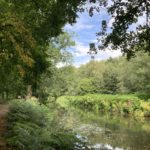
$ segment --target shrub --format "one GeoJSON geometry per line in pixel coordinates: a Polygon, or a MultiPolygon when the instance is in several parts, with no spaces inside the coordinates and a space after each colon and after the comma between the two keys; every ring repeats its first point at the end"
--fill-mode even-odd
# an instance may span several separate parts
{"type": "Polygon", "coordinates": [[[52,122],[53,118],[52,115],[47,107],[38,103],[38,101],[26,100],[28,101],[19,100],[15,100],[10,103],[10,111],[8,115],[8,129],[7,142],[9,146],[12,150],[63,150],[61,149],[73,150],[77,149],[76,147],[76,143],[83,143],[78,139],[76,138],[75,134],[72,133],[64,130],[65,129],[60,128],[56,129],[56,124],[55,127],[52,127],[52,122]]]}
{"type": "Polygon", "coordinates": [[[42,135],[50,120],[48,116],[48,110],[45,106],[41,105],[39,105],[39,103],[35,101],[31,101],[15,100],[10,103],[10,111],[8,115],[8,132],[9,130],[8,137],[8,144],[12,147],[16,149],[38,149],[42,147],[42,140],[43,140],[40,135],[42,135]]]}
{"type": "Polygon", "coordinates": [[[134,115],[134,113],[137,118],[138,116],[138,112],[141,112],[139,113],[139,117],[149,117],[150,113],[150,101],[146,101],[140,100],[137,96],[133,95],[124,95],[98,94],[87,94],[89,95],[79,96],[64,96],[57,99],[57,103],[60,105],[62,105],[65,107],[69,106],[76,107],[77,107],[83,110],[101,111],[113,113],[119,113],[123,115],[134,115]],[[143,113],[141,113],[142,110],[143,113]]]}

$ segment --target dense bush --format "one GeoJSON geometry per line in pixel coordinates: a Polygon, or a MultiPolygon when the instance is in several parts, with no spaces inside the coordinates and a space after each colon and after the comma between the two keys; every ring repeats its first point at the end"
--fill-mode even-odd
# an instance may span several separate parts
{"type": "Polygon", "coordinates": [[[28,101],[19,100],[21,101],[15,100],[10,103],[10,111],[8,115],[8,131],[7,142],[11,149],[16,150],[75,150],[80,149],[80,145],[76,144],[81,142],[76,138],[75,134],[69,132],[64,130],[65,129],[56,128],[56,126],[57,125],[53,126],[52,119],[52,115],[47,107],[43,105],[41,105],[36,101],[26,100],[28,101]]]}
{"type": "Polygon", "coordinates": [[[92,94],[88,94],[90,95],[78,96],[66,96],[60,97],[57,101],[60,105],[65,107],[67,106],[71,106],[76,107],[82,109],[93,111],[101,111],[113,113],[119,113],[123,115],[133,115],[137,117],[150,117],[150,101],[144,101],[140,100],[137,96],[133,95],[116,95],[98,94],[100,95],[92,94]]]}

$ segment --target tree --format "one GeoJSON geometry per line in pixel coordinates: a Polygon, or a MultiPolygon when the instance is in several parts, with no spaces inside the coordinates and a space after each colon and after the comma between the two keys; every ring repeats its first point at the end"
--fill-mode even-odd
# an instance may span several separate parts
{"type": "MultiPolygon", "coordinates": [[[[78,80],[79,88],[80,86],[82,84],[87,84],[88,87],[91,86],[91,90],[84,90],[86,91],[90,91],[92,93],[101,93],[101,84],[103,80],[103,71],[104,73],[106,69],[106,65],[104,61],[90,61],[90,62],[86,64],[81,66],[78,70],[77,72],[78,80]],[[82,83],[80,83],[81,81],[82,83]],[[87,80],[88,79],[90,80],[87,80]]],[[[80,89],[80,93],[82,93],[81,88],[78,89],[80,89]]],[[[84,93],[86,93],[85,91],[84,93]]]]}
{"type": "Polygon", "coordinates": [[[93,78],[84,78],[80,80],[78,84],[78,89],[77,90],[79,95],[81,95],[89,93],[94,93],[95,92],[95,88],[93,84],[93,78]]]}
{"type": "Polygon", "coordinates": [[[73,76],[72,75],[74,71],[74,67],[71,67],[69,63],[70,63],[72,59],[72,55],[67,51],[69,47],[74,46],[75,44],[75,43],[72,39],[72,35],[69,35],[68,33],[64,33],[56,37],[51,39],[50,41],[49,48],[47,52],[47,60],[49,63],[49,65],[45,73],[42,74],[41,78],[38,78],[39,80],[37,87],[36,95],[40,98],[45,98],[50,95],[56,98],[59,96],[67,93],[69,89],[69,85],[70,85],[73,78],[72,78],[73,76]],[[61,68],[57,68],[58,64],[59,63],[63,63],[65,66],[61,68]]]}
{"type": "Polygon", "coordinates": [[[122,85],[121,89],[123,89],[119,92],[128,93],[142,93],[149,94],[150,89],[150,85],[149,84],[150,78],[149,73],[150,75],[150,68],[149,70],[150,65],[149,56],[148,54],[144,54],[140,52],[139,51],[136,55],[136,57],[131,59],[130,61],[126,61],[125,58],[120,59],[119,62],[118,66],[119,80],[120,80],[122,85]]]}
{"type": "Polygon", "coordinates": [[[31,31],[25,27],[24,22],[17,18],[16,15],[8,11],[10,9],[6,8],[0,13],[0,31],[1,29],[0,38],[1,43],[0,48],[0,60],[1,64],[5,63],[7,61],[11,61],[12,64],[16,66],[18,65],[18,64],[23,66],[24,65],[31,67],[33,65],[34,61],[32,58],[32,54],[33,50],[35,47],[35,41],[32,36],[31,31]]]}
{"type": "MultiPolygon", "coordinates": [[[[48,69],[52,62],[53,58],[51,58],[52,60],[48,62],[48,54],[47,54],[49,47],[49,43],[52,38],[56,37],[63,32],[62,28],[67,22],[74,23],[77,16],[77,12],[79,8],[78,6],[84,2],[82,1],[70,1],[66,0],[62,2],[62,1],[49,0],[43,1],[44,0],[34,1],[29,1],[31,0],[26,1],[2,0],[0,3],[0,31],[1,29],[0,38],[1,43],[0,48],[0,64],[3,69],[9,62],[13,68],[17,67],[21,77],[23,78],[24,84],[28,87],[32,87],[36,91],[37,84],[40,80],[41,75],[48,69]]],[[[67,57],[68,53],[64,53],[63,58],[67,57]]],[[[7,71],[7,68],[2,70],[7,71]]],[[[12,69],[10,73],[14,70],[12,69]]],[[[2,86],[7,86],[6,84],[2,86]]],[[[6,78],[2,78],[6,80],[6,78]]],[[[6,72],[3,73],[6,74],[6,72]]]]}
{"type": "Polygon", "coordinates": [[[118,89],[118,85],[119,81],[118,82],[117,74],[115,72],[109,71],[107,69],[107,71],[103,73],[103,82],[101,88],[102,93],[111,94],[116,94],[118,89]]]}
{"type": "Polygon", "coordinates": [[[150,0],[133,0],[135,1],[127,0],[128,1],[120,0],[115,0],[111,1],[111,6],[106,5],[108,12],[113,20],[111,31],[108,32],[107,28],[107,24],[106,20],[102,20],[102,26],[103,30],[97,34],[101,38],[99,39],[102,43],[103,44],[98,47],[101,49],[108,48],[112,47],[112,50],[116,50],[120,49],[123,53],[127,55],[127,58],[131,58],[137,51],[141,50],[144,52],[148,52],[150,53],[150,6],[150,0]],[[135,27],[132,31],[130,26],[138,22],[139,17],[142,17],[146,20],[135,27]]]}

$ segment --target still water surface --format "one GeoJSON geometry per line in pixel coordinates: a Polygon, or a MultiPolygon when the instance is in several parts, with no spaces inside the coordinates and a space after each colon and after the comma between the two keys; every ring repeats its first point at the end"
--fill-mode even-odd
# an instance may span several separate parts
{"type": "Polygon", "coordinates": [[[64,125],[66,129],[72,130],[76,133],[78,138],[83,138],[83,139],[88,141],[89,142],[89,146],[88,147],[93,149],[96,150],[150,150],[150,121],[143,121],[135,120],[132,118],[126,117],[114,116],[106,114],[95,114],[91,112],[87,112],[79,110],[73,109],[69,110],[61,110],[57,112],[57,115],[59,122],[60,125],[64,125]]]}

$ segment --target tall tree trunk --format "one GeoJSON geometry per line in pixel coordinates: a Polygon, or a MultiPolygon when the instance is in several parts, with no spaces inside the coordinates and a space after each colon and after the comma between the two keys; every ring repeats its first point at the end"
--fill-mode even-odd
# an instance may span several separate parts
{"type": "Polygon", "coordinates": [[[28,85],[27,88],[27,92],[26,99],[30,99],[32,96],[32,85],[28,85]]]}
{"type": "Polygon", "coordinates": [[[3,91],[2,94],[2,100],[4,100],[5,96],[3,91]]]}

